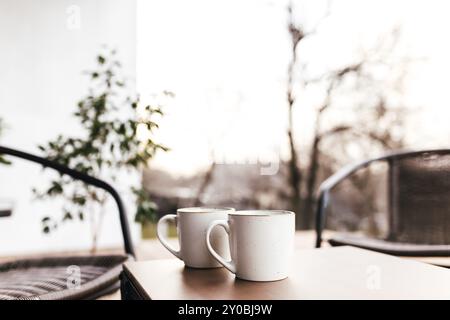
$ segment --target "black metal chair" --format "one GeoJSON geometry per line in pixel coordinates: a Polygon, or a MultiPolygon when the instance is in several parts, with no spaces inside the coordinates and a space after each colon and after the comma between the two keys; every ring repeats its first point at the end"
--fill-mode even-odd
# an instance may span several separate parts
{"type": "Polygon", "coordinates": [[[450,149],[393,153],[345,167],[324,181],[319,189],[316,217],[316,247],[321,247],[324,229],[341,232],[332,234],[328,241],[332,246],[349,245],[394,255],[403,256],[441,257],[450,256],[450,149]]]}
{"type": "Polygon", "coordinates": [[[88,299],[94,299],[106,294],[111,293],[119,288],[119,276],[124,262],[130,259],[134,259],[135,255],[130,235],[126,212],[120,196],[112,186],[101,180],[74,170],[50,160],[24,152],[0,146],[0,154],[16,157],[33,162],[52,169],[88,184],[105,190],[111,195],[117,204],[125,250],[125,254],[111,255],[78,256],[64,257],[51,257],[39,259],[25,259],[12,261],[0,264],[0,300],[27,299],[37,300],[88,299]],[[74,280],[73,276],[80,277],[74,280]]]}

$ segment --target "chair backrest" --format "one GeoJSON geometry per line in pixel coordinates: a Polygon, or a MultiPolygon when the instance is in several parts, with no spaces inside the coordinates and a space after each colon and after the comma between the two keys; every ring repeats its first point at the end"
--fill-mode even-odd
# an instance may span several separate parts
{"type": "Polygon", "coordinates": [[[397,242],[421,244],[450,244],[450,154],[438,154],[429,152],[401,158],[395,158],[389,159],[389,232],[388,239],[397,242]]]}
{"type": "Polygon", "coordinates": [[[450,149],[393,152],[382,156],[346,166],[325,180],[319,188],[316,215],[316,247],[321,246],[323,229],[364,234],[368,238],[384,239],[400,243],[439,245],[450,245],[450,149]]]}

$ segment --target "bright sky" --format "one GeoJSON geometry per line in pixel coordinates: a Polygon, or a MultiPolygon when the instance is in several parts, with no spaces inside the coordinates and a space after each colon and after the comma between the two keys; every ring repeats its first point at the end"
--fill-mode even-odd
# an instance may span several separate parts
{"type": "MultiPolygon", "coordinates": [[[[222,1],[216,0],[138,0],[137,15],[137,86],[144,99],[150,99],[150,94],[165,90],[172,90],[177,95],[167,106],[166,115],[162,120],[158,140],[172,148],[170,153],[157,155],[153,165],[176,174],[191,174],[207,165],[213,153],[217,161],[228,162],[275,156],[287,157],[285,130],[286,124],[286,102],[285,95],[286,73],[290,52],[286,10],[287,1],[235,0],[222,1]]],[[[427,58],[412,69],[408,77],[405,99],[411,106],[418,107],[410,124],[410,143],[418,148],[444,146],[450,138],[449,111],[447,100],[447,77],[450,73],[450,45],[445,31],[450,29],[450,20],[446,17],[450,8],[449,1],[373,0],[368,1],[340,0],[332,2],[331,15],[321,26],[317,36],[301,47],[303,60],[312,62],[308,66],[312,72],[320,72],[353,61],[361,48],[373,46],[377,39],[397,26],[401,26],[403,35],[401,49],[411,56],[427,58]]],[[[314,24],[324,11],[325,1],[294,1],[296,15],[307,27],[314,24]]],[[[298,134],[307,137],[312,125],[313,107],[305,110],[296,110],[295,118],[298,134]]],[[[310,101],[312,106],[315,98],[309,96],[310,101]]]]}

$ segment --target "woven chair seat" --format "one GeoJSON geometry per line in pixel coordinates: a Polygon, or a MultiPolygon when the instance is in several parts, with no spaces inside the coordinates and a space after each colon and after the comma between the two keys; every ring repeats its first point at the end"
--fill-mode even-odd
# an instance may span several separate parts
{"type": "Polygon", "coordinates": [[[129,256],[123,255],[109,255],[106,256],[50,257],[52,258],[18,260],[0,264],[0,300],[55,300],[78,299],[93,299],[112,292],[119,288],[119,276],[122,269],[122,264],[129,259],[129,256]],[[77,277],[75,283],[70,282],[73,276],[77,277]],[[73,274],[74,269],[78,274],[73,274]]]}

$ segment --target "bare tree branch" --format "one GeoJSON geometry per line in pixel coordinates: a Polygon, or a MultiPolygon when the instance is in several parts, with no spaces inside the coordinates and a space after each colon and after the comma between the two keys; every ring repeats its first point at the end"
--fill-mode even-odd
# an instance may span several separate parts
{"type": "Polygon", "coordinates": [[[352,128],[352,126],[348,125],[341,125],[336,127],[335,127],[322,133],[318,136],[320,141],[321,140],[324,138],[331,136],[335,134],[340,133],[351,130],[352,128]]]}
{"type": "Polygon", "coordinates": [[[330,16],[331,12],[331,0],[328,0],[326,6],[325,11],[323,15],[317,22],[315,26],[310,30],[304,34],[304,37],[308,37],[317,33],[318,30],[324,21],[330,16]]]}

